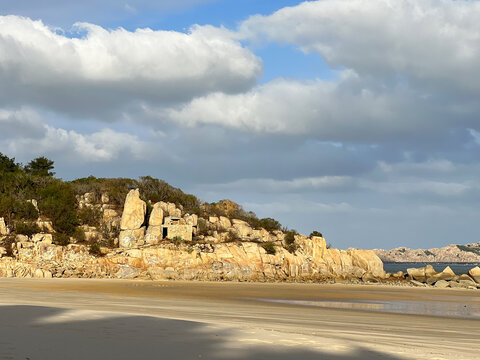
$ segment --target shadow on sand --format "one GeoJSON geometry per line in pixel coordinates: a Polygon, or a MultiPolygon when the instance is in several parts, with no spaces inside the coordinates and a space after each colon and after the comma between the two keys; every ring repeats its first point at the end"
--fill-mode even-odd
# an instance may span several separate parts
{"type": "Polygon", "coordinates": [[[328,359],[333,360],[356,359],[379,359],[394,360],[398,358],[383,353],[373,352],[360,347],[348,354],[337,355],[329,352],[320,352],[282,346],[274,346],[249,345],[235,341],[235,333],[215,328],[210,325],[202,323],[131,315],[113,314],[102,317],[105,313],[101,313],[95,318],[91,312],[78,312],[72,318],[72,311],[54,308],[30,306],[0,306],[0,359],[28,360],[125,359],[135,360],[146,359],[270,359],[278,360],[303,359],[328,359]]]}

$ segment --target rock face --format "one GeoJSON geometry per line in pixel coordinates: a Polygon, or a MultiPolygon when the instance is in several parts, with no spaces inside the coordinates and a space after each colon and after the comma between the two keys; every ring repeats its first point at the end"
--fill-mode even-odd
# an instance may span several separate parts
{"type": "Polygon", "coordinates": [[[122,248],[129,248],[135,246],[140,242],[140,243],[144,241],[145,234],[145,230],[142,226],[145,220],[146,208],[146,203],[140,199],[139,189],[129,191],[126,199],[120,225],[121,229],[119,237],[119,246],[122,248]]]}
{"type": "Polygon", "coordinates": [[[233,221],[232,219],[233,227],[237,232],[240,237],[247,237],[252,234],[253,230],[245,221],[234,219],[233,221]]]}
{"type": "Polygon", "coordinates": [[[160,203],[156,203],[153,207],[149,220],[149,226],[160,226],[163,224],[164,212],[160,203]]]}
{"type": "Polygon", "coordinates": [[[275,246],[276,254],[268,254],[261,244],[252,242],[208,244],[165,243],[133,249],[102,249],[107,255],[103,257],[96,257],[89,254],[86,246],[72,244],[64,247],[51,244],[49,237],[38,237],[38,241],[18,242],[16,248],[16,258],[0,258],[0,277],[50,277],[82,277],[113,278],[227,280],[310,280],[330,278],[364,278],[377,279],[385,276],[381,261],[372,251],[351,249],[346,251],[327,249],[323,238],[299,240],[297,251],[293,254],[279,246],[275,246]],[[44,271],[41,276],[38,269],[44,271]]]}
{"type": "Polygon", "coordinates": [[[121,226],[121,230],[132,230],[139,229],[142,225],[144,223],[146,210],[146,203],[140,199],[140,194],[138,189],[129,192],[126,198],[120,226],[121,226]]]}
{"type": "Polygon", "coordinates": [[[119,239],[119,246],[123,248],[131,248],[139,245],[143,245],[143,243],[145,236],[145,227],[141,227],[141,228],[133,230],[123,230],[120,232],[119,239]]]}

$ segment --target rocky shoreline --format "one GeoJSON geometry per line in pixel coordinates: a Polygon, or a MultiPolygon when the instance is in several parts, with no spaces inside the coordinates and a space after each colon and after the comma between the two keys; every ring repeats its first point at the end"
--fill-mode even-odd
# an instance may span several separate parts
{"type": "MultiPolygon", "coordinates": [[[[253,228],[243,220],[221,216],[211,216],[204,218],[183,212],[177,204],[160,202],[148,205],[152,210],[147,214],[147,204],[140,197],[139,190],[131,190],[127,195],[122,215],[110,206],[108,194],[104,194],[98,204],[92,194],[85,194],[78,198],[79,207],[94,209],[102,214],[103,226],[112,229],[119,225],[119,236],[112,240],[113,246],[94,249],[87,242],[64,245],[56,244],[54,240],[55,234],[47,219],[38,219],[43,225],[44,232],[31,235],[11,234],[4,220],[0,219],[0,231],[4,239],[10,239],[9,249],[0,246],[0,277],[33,278],[92,278],[166,280],[230,281],[270,281],[369,284],[385,284],[401,286],[428,286],[473,289],[480,288],[480,268],[473,268],[468,275],[457,276],[448,266],[442,273],[436,273],[431,266],[391,274],[384,271],[382,259],[373,251],[356,249],[341,250],[329,248],[322,236],[307,236],[287,231],[259,229],[253,228]]],[[[94,227],[84,226],[86,240],[105,236],[94,227]]]]}
{"type": "Polygon", "coordinates": [[[122,215],[108,204],[108,194],[103,194],[99,204],[91,193],[79,196],[78,203],[80,208],[90,208],[103,213],[103,226],[110,228],[120,227],[119,236],[113,239],[111,247],[92,248],[88,243],[88,239],[97,239],[104,235],[94,227],[84,226],[87,243],[55,244],[54,234],[46,232],[35,234],[31,236],[8,234],[9,229],[2,220],[4,239],[10,239],[9,255],[6,247],[0,247],[0,277],[32,277],[45,278],[58,277],[140,279],[162,280],[267,281],[321,281],[327,279],[355,279],[368,282],[387,278],[382,262],[373,251],[356,249],[342,250],[328,248],[322,236],[307,236],[289,231],[274,230],[270,231],[263,228],[253,228],[245,221],[224,216],[211,216],[204,218],[184,212],[178,204],[160,202],[148,205],[152,210],[147,214],[147,204],[141,198],[138,190],[131,190],[127,195],[122,215]]]}

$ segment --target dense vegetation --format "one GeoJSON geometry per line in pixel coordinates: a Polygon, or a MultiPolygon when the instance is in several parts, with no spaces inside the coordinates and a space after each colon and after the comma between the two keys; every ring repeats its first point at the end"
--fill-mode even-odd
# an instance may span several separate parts
{"type": "Polygon", "coordinates": [[[477,255],[480,255],[480,248],[466,246],[464,245],[457,245],[458,249],[462,251],[471,252],[477,255]]]}

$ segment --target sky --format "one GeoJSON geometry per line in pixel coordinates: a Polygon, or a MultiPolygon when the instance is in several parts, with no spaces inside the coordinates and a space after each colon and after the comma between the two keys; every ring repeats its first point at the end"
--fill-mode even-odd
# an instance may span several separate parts
{"type": "Polygon", "coordinates": [[[261,217],[274,217],[286,226],[308,235],[313,230],[321,231],[332,246],[339,248],[427,248],[480,241],[477,230],[480,208],[480,1],[464,0],[324,0],[303,2],[290,0],[141,0],[137,1],[99,0],[70,1],[60,0],[0,2],[0,151],[24,164],[39,155],[55,160],[57,176],[67,180],[92,175],[99,177],[156,177],[210,202],[229,198],[261,217]]]}

